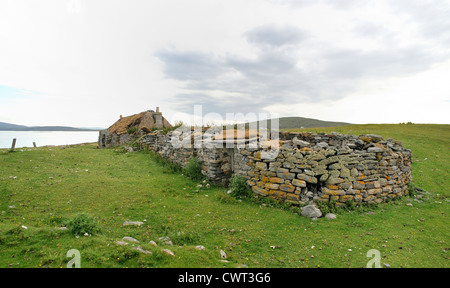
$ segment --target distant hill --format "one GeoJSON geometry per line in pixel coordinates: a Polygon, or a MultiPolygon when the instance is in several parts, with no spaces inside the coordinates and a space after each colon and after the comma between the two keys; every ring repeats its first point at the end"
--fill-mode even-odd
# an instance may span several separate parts
{"type": "MultiPolygon", "coordinates": [[[[351,123],[341,122],[326,121],[309,118],[299,117],[280,117],[282,118],[278,118],[279,122],[279,129],[284,129],[303,128],[330,127],[335,127],[340,126],[351,125],[351,123]]],[[[273,119],[271,119],[266,122],[268,122],[268,126],[271,127],[271,121],[273,121],[273,119]]]]}
{"type": "Polygon", "coordinates": [[[102,129],[90,128],[78,128],[63,126],[29,126],[19,125],[2,122],[0,122],[0,131],[97,131],[102,129]]]}

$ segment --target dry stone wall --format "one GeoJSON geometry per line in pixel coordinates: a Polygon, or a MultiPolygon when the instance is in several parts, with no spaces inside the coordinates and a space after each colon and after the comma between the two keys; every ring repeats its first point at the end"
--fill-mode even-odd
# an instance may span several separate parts
{"type": "Polygon", "coordinates": [[[140,138],[141,147],[146,147],[184,167],[192,156],[202,161],[203,174],[213,182],[226,185],[232,174],[236,173],[244,176],[254,193],[275,199],[297,204],[305,204],[312,200],[327,201],[335,201],[336,205],[344,205],[348,201],[359,203],[378,203],[408,194],[408,184],[411,180],[411,151],[403,147],[400,142],[390,139],[385,140],[380,136],[371,134],[359,136],[333,133],[329,134],[295,133],[280,132],[278,141],[279,150],[270,150],[262,145],[232,145],[218,142],[196,145],[194,139],[205,138],[205,133],[193,134],[189,137],[181,137],[184,132],[172,131],[165,135],[159,133],[149,134],[140,138]]]}
{"type": "Polygon", "coordinates": [[[234,148],[223,148],[224,145],[217,145],[208,148],[202,147],[194,148],[194,139],[190,136],[183,140],[176,140],[184,137],[177,136],[178,131],[174,131],[164,135],[156,133],[154,134],[148,134],[140,139],[140,146],[153,151],[165,158],[169,159],[184,168],[191,158],[196,158],[200,160],[202,164],[202,173],[210,180],[215,183],[227,185],[228,181],[232,174],[232,157],[234,153],[234,148]]]}
{"type": "Polygon", "coordinates": [[[353,136],[336,134],[282,133],[280,137],[282,144],[277,157],[273,159],[263,159],[261,149],[251,151],[244,149],[239,152],[248,160],[247,165],[250,169],[235,172],[246,176],[253,192],[257,194],[302,205],[312,200],[329,201],[336,201],[336,205],[342,205],[349,200],[358,203],[379,203],[391,198],[400,197],[409,193],[407,184],[411,181],[411,151],[402,147],[401,143],[392,139],[384,140],[379,136],[375,135],[353,136]]]}

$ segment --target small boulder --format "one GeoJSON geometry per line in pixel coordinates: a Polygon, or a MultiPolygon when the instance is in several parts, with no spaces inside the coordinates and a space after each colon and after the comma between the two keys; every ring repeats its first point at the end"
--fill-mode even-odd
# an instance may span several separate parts
{"type": "Polygon", "coordinates": [[[128,243],[124,241],[116,241],[116,244],[123,246],[129,245],[128,244],[128,243]]]}
{"type": "Polygon", "coordinates": [[[152,252],[147,250],[144,250],[142,247],[138,246],[139,247],[134,247],[131,249],[137,250],[139,252],[144,253],[142,254],[152,255],[152,252]]]}
{"type": "Polygon", "coordinates": [[[126,236],[127,237],[123,237],[122,240],[122,241],[133,242],[138,243],[140,242],[136,239],[135,238],[126,236]]]}
{"type": "Polygon", "coordinates": [[[125,221],[123,224],[123,226],[139,226],[143,224],[143,222],[135,221],[125,221]]]}
{"type": "Polygon", "coordinates": [[[322,212],[318,208],[313,205],[308,205],[306,206],[301,208],[302,212],[301,211],[302,216],[310,218],[318,218],[322,216],[322,212]]]}
{"type": "Polygon", "coordinates": [[[161,251],[171,256],[175,256],[173,252],[171,250],[167,249],[162,249],[161,251]]]}
{"type": "Polygon", "coordinates": [[[173,244],[173,243],[169,237],[167,236],[165,237],[160,237],[159,240],[160,242],[161,240],[162,244],[172,246],[173,244]]]}
{"type": "Polygon", "coordinates": [[[332,213],[327,213],[325,216],[325,218],[330,219],[336,219],[336,215],[332,213]]]}
{"type": "Polygon", "coordinates": [[[227,257],[226,253],[222,250],[220,250],[220,255],[222,259],[226,259],[227,257]]]}
{"type": "Polygon", "coordinates": [[[300,146],[302,149],[302,147],[306,147],[310,145],[310,143],[306,141],[301,140],[296,137],[292,140],[293,142],[293,144],[300,146]]]}

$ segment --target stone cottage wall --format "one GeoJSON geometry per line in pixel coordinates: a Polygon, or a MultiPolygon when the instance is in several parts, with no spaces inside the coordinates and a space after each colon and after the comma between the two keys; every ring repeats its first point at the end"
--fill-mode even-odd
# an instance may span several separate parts
{"type": "Polygon", "coordinates": [[[202,173],[210,180],[215,183],[227,185],[228,181],[232,174],[231,160],[234,153],[234,149],[226,148],[226,145],[214,145],[214,147],[205,148],[203,147],[195,148],[193,138],[189,136],[186,140],[181,135],[177,135],[178,131],[173,131],[165,135],[159,134],[150,134],[140,139],[141,147],[146,147],[146,149],[152,150],[165,158],[169,159],[184,168],[191,158],[198,158],[202,164],[202,173]]]}
{"type": "Polygon", "coordinates": [[[99,132],[99,137],[98,144],[100,148],[106,148],[124,145],[133,142],[137,140],[141,137],[143,136],[143,132],[139,131],[138,133],[130,134],[126,133],[122,134],[111,133],[108,129],[104,129],[99,132]]]}
{"type": "Polygon", "coordinates": [[[289,133],[283,132],[279,134],[279,149],[270,153],[260,145],[231,145],[212,141],[203,133],[187,133],[190,137],[185,137],[186,132],[174,131],[164,135],[156,133],[143,136],[139,140],[141,145],[184,167],[193,156],[202,161],[203,174],[213,182],[226,185],[232,174],[240,174],[245,177],[253,192],[260,195],[296,204],[303,204],[312,200],[329,201],[336,201],[336,205],[342,205],[349,200],[358,203],[378,203],[408,194],[408,184],[411,180],[411,151],[402,147],[401,143],[392,139],[385,140],[379,136],[370,134],[362,136],[318,133],[289,133]],[[198,139],[208,140],[195,144],[198,139]]]}

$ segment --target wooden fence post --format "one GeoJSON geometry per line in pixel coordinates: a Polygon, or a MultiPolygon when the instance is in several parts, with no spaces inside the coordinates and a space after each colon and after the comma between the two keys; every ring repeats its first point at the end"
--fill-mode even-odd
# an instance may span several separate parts
{"type": "Polygon", "coordinates": [[[16,143],[16,138],[13,138],[11,149],[11,150],[9,151],[14,152],[15,147],[16,143]]]}
{"type": "Polygon", "coordinates": [[[33,142],[33,145],[35,149],[37,147],[36,142],[33,142]]]}

